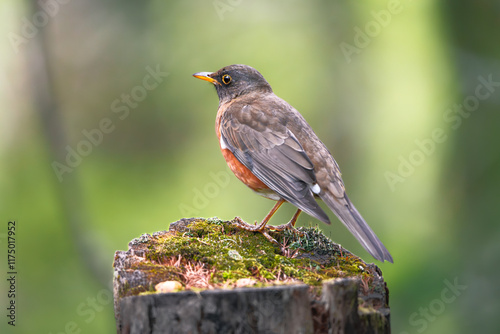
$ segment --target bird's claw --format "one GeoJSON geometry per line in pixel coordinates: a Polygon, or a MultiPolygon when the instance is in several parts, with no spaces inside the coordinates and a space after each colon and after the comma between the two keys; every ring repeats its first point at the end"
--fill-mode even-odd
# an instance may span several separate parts
{"type": "Polygon", "coordinates": [[[252,232],[257,232],[261,233],[264,237],[272,243],[282,248],[280,244],[272,237],[267,233],[270,231],[275,231],[275,232],[279,231],[290,230],[300,236],[304,236],[304,233],[296,229],[293,224],[293,221],[291,221],[286,224],[275,226],[266,225],[265,223],[261,223],[258,225],[252,225],[244,221],[240,217],[236,217],[232,222],[232,224],[242,229],[252,232]]]}
{"type": "Polygon", "coordinates": [[[272,243],[276,244],[276,245],[280,246],[278,242],[272,237],[270,236],[266,230],[266,225],[265,223],[261,223],[258,225],[253,225],[248,223],[244,221],[239,217],[235,217],[235,219],[231,223],[239,228],[252,232],[257,232],[261,233],[264,237],[272,243]]]}
{"type": "Polygon", "coordinates": [[[265,227],[265,223],[261,223],[258,225],[254,224],[254,225],[248,223],[244,221],[239,217],[235,217],[235,218],[232,222],[232,224],[242,229],[253,232],[264,232],[265,227]]]}
{"type": "Polygon", "coordinates": [[[287,224],[284,224],[276,226],[266,226],[269,230],[278,231],[290,230],[291,231],[294,233],[295,233],[302,237],[303,235],[304,237],[304,233],[298,230],[294,227],[293,221],[289,221],[287,224]]]}

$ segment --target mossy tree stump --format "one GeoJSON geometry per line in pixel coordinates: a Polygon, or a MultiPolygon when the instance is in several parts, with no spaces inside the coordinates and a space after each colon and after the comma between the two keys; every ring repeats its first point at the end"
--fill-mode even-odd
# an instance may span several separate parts
{"type": "Polygon", "coordinates": [[[368,264],[325,237],[317,228],[301,228],[302,236],[287,231],[271,233],[282,247],[272,244],[260,234],[240,230],[228,222],[212,219],[193,218],[181,220],[170,225],[169,231],[157,232],[152,235],[146,234],[130,242],[128,251],[119,251],[115,254],[114,289],[115,311],[118,333],[390,333],[388,291],[379,268],[372,264],[368,264]]]}

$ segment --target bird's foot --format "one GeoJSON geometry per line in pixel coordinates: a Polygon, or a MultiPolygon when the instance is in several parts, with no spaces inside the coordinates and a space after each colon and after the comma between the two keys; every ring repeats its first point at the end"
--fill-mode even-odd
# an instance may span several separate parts
{"type": "MultiPolygon", "coordinates": [[[[231,223],[239,228],[252,232],[257,232],[261,233],[264,237],[272,243],[273,243],[279,246],[279,244],[275,239],[270,236],[266,230],[266,223],[265,221],[257,225],[252,225],[244,221],[239,217],[235,217],[235,219],[231,223]]],[[[267,226],[268,230],[270,226],[267,226]]]]}
{"type": "Polygon", "coordinates": [[[276,226],[266,226],[269,230],[278,231],[290,230],[291,231],[294,233],[295,233],[302,237],[303,235],[304,237],[304,233],[296,229],[294,226],[295,221],[291,220],[286,224],[284,224],[276,226]]]}
{"type": "Polygon", "coordinates": [[[261,232],[265,230],[265,227],[263,227],[267,224],[265,222],[261,223],[258,225],[254,224],[254,225],[248,223],[244,221],[239,217],[235,217],[233,221],[232,220],[232,224],[242,229],[253,232],[261,232]]]}

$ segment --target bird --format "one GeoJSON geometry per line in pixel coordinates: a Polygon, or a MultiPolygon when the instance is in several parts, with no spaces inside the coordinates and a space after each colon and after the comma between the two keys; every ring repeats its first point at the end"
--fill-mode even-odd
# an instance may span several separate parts
{"type": "Polygon", "coordinates": [[[315,199],[320,198],[372,256],[381,262],[388,261],[393,263],[392,256],[352,203],[346,193],[339,166],[326,146],[318,137],[302,115],[286,101],[275,95],[271,86],[259,71],[247,65],[237,64],[224,67],[215,72],[196,72],[193,77],[212,83],[215,87],[219,100],[215,124],[215,129],[221,151],[229,167],[236,177],[257,194],[277,202],[259,225],[249,224],[236,217],[236,224],[246,230],[260,232],[271,241],[277,242],[266,233],[266,228],[273,230],[294,229],[295,223],[302,211],[327,224],[331,224],[329,217],[315,199]],[[268,221],[284,202],[290,203],[298,209],[287,224],[276,226],[267,225],[268,221]]]}

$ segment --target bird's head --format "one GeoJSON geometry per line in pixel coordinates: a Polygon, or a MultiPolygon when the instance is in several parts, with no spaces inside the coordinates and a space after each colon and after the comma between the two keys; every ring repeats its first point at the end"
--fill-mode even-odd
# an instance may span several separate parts
{"type": "Polygon", "coordinates": [[[199,72],[192,75],[195,77],[213,83],[217,91],[220,103],[228,102],[234,98],[243,95],[254,92],[272,92],[272,89],[270,85],[258,71],[251,67],[246,65],[231,65],[222,68],[215,72],[199,72]]]}

